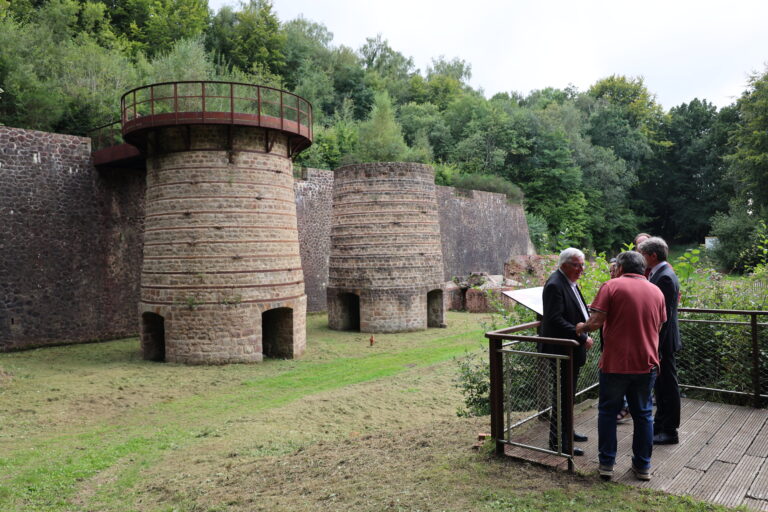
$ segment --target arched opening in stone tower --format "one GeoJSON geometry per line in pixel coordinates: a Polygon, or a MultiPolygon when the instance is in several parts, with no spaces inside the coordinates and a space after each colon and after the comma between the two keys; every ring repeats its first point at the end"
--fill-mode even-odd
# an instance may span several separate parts
{"type": "Polygon", "coordinates": [[[360,299],[358,295],[353,293],[344,293],[339,296],[340,313],[339,318],[339,329],[346,331],[360,331],[360,299]]]}
{"type": "Polygon", "coordinates": [[[262,313],[262,352],[264,357],[277,358],[291,358],[294,356],[293,351],[293,309],[284,307],[266,311],[262,313]]]}
{"type": "Polygon", "coordinates": [[[427,295],[427,327],[442,327],[444,323],[443,291],[439,289],[431,290],[427,295]]]}
{"type": "Polygon", "coordinates": [[[164,317],[154,313],[147,313],[142,314],[141,346],[142,348],[143,359],[153,361],[165,361],[165,336],[164,317]]]}

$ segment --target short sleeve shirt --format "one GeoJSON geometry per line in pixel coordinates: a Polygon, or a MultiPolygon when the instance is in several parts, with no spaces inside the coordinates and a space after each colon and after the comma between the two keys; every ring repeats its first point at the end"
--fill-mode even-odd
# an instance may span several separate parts
{"type": "Polygon", "coordinates": [[[606,313],[606,319],[603,325],[603,352],[598,366],[605,373],[632,374],[647,373],[659,364],[658,348],[660,327],[666,320],[664,297],[659,288],[649,282],[644,276],[637,274],[625,274],[618,278],[609,280],[602,285],[589,309],[606,313]]]}

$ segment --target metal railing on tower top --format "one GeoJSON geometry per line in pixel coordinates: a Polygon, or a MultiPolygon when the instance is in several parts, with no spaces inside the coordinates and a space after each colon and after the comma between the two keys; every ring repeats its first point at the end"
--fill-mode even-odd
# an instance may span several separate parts
{"type": "Polygon", "coordinates": [[[312,124],[313,116],[311,103],[292,93],[270,87],[246,83],[207,81],[180,81],[147,85],[133,89],[124,94],[121,99],[121,110],[122,132],[128,142],[136,139],[136,134],[151,128],[164,126],[198,124],[225,124],[261,127],[280,131],[307,141],[305,147],[311,144],[313,136],[312,124]]]}

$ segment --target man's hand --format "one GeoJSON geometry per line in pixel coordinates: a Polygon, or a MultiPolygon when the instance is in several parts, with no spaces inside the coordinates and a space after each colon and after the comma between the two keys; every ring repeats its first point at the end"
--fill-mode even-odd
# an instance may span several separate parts
{"type": "Polygon", "coordinates": [[[603,312],[593,310],[590,315],[589,319],[585,322],[580,322],[576,324],[575,330],[577,335],[590,332],[598,329],[602,326],[606,319],[607,314],[603,312]]]}
{"type": "Polygon", "coordinates": [[[588,350],[593,346],[594,342],[593,338],[589,336],[588,336],[585,344],[585,348],[588,350]]]}

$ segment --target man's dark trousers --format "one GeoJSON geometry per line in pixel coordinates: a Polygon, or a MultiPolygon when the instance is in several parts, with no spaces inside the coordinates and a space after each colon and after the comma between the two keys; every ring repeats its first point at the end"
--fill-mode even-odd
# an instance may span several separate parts
{"type": "Polygon", "coordinates": [[[554,405],[557,404],[557,382],[556,365],[561,363],[561,372],[560,391],[561,395],[560,408],[560,412],[562,420],[562,451],[566,453],[570,452],[571,432],[573,428],[572,422],[567,413],[571,405],[570,397],[575,395],[580,367],[574,364],[573,367],[572,388],[571,395],[568,394],[567,386],[568,360],[550,360],[550,368],[552,384],[552,400],[553,408],[550,412],[550,426],[549,445],[551,449],[557,450],[557,426],[558,420],[557,416],[558,412],[554,409],[554,405]]]}
{"type": "Polygon", "coordinates": [[[657,408],[654,420],[654,434],[665,433],[676,436],[680,423],[681,402],[676,364],[676,353],[663,350],[660,354],[660,363],[659,374],[654,387],[657,408]]]}

